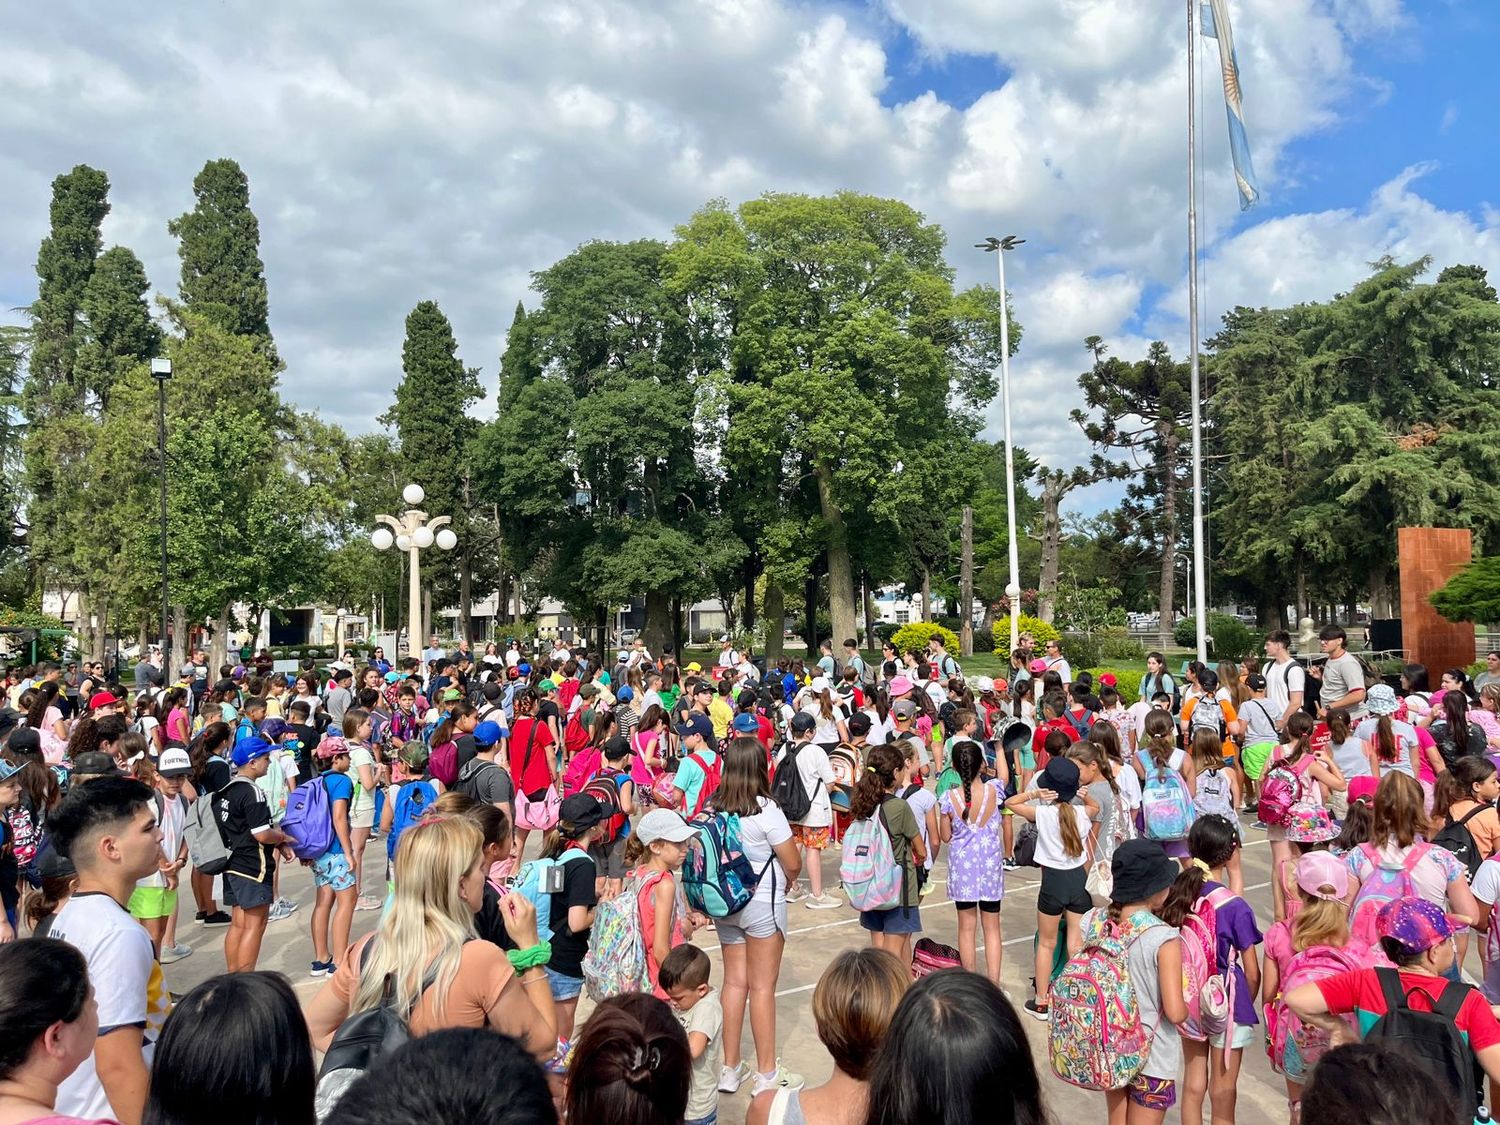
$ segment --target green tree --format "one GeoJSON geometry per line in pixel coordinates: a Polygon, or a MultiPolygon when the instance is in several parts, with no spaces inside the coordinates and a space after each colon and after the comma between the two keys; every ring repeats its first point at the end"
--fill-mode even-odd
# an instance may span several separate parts
{"type": "Polygon", "coordinates": [[[1457,622],[1474,622],[1485,624],[1500,621],[1500,556],[1489,556],[1475,560],[1451,577],[1443,587],[1430,595],[1430,602],[1444,617],[1457,622]]]}
{"type": "Polygon", "coordinates": [[[223,158],[208,161],[193,181],[195,208],[168,223],[169,233],[178,238],[181,267],[180,294],[182,301],[197,313],[227,332],[259,339],[273,367],[280,367],[268,321],[268,289],[259,252],[259,222],[250,205],[248,177],[235,160],[223,158]]]}
{"type": "Polygon", "coordinates": [[[104,172],[81,164],[53,179],[49,234],[41,242],[36,265],[39,282],[38,298],[30,308],[33,330],[30,370],[36,393],[43,392],[65,406],[72,398],[81,397],[73,379],[75,354],[81,341],[83,302],[102,244],[101,226],[110,209],[108,201],[109,180],[104,172]]]}
{"type": "Polygon", "coordinates": [[[85,395],[98,404],[101,413],[108,408],[108,395],[113,386],[130,368],[157,354],[162,333],[151,317],[147,296],[150,286],[143,264],[129,248],[115,245],[101,254],[85,289],[81,307],[87,325],[84,340],[77,352],[77,377],[85,395]]]}

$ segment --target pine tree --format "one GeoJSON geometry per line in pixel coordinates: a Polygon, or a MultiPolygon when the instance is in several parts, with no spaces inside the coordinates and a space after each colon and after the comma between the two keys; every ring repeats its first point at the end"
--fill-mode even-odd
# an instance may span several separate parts
{"type": "Polygon", "coordinates": [[[179,238],[181,266],[180,296],[191,309],[233,334],[259,337],[274,367],[279,365],[268,321],[268,295],[263,263],[259,255],[259,223],[250,206],[248,178],[234,159],[209,160],[192,183],[196,202],[193,210],[168,223],[168,232],[179,238]]]}
{"type": "Polygon", "coordinates": [[[73,381],[74,358],[80,341],[82,304],[102,244],[101,225],[109,211],[107,175],[82,163],[53,180],[49,235],[41,242],[36,265],[39,282],[38,298],[31,308],[33,331],[30,370],[34,387],[32,398],[42,393],[61,406],[82,396],[73,381]]]}
{"type": "Polygon", "coordinates": [[[77,379],[90,400],[98,403],[101,413],[107,409],[110,390],[129,369],[156,354],[161,344],[161,331],[152,320],[148,303],[149,282],[140,259],[127,247],[115,246],[101,254],[83,295],[82,309],[86,322],[86,334],[77,356],[77,379]]]}

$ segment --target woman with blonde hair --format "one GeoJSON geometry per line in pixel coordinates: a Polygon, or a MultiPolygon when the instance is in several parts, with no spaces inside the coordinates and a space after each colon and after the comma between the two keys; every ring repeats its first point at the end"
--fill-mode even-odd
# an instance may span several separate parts
{"type": "Polygon", "coordinates": [[[512,893],[501,900],[502,919],[517,948],[506,953],[488,941],[476,940],[475,916],[485,904],[484,832],[466,816],[419,821],[404,831],[396,856],[393,904],[375,933],[354,944],[306,1012],[314,1046],[324,1051],[348,1016],[379,1006],[389,984],[394,1011],[411,1013],[408,1025],[413,1035],[454,1027],[491,1028],[513,1037],[538,1058],[549,1058],[556,1049],[556,1018],[545,968],[551,953],[549,945],[538,940],[534,908],[524,896],[512,893]]]}

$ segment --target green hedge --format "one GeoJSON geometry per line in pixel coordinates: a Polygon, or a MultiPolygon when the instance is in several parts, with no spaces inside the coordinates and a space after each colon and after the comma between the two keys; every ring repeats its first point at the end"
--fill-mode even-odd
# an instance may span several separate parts
{"type": "Polygon", "coordinates": [[[1132,668],[1128,669],[1114,666],[1087,669],[1093,675],[1097,694],[1099,676],[1105,673],[1113,673],[1117,679],[1116,688],[1120,694],[1123,705],[1128,707],[1138,700],[1141,682],[1146,674],[1144,668],[1132,668]]]}
{"type": "MultiPolygon", "coordinates": [[[[1264,639],[1262,634],[1250,628],[1238,619],[1229,615],[1213,613],[1208,615],[1207,625],[1212,641],[1210,663],[1226,660],[1236,661],[1251,655],[1260,655],[1264,639]]],[[[1196,648],[1196,619],[1190,616],[1177,623],[1173,630],[1174,641],[1181,647],[1192,649],[1196,648]]]]}
{"type": "Polygon", "coordinates": [[[919,654],[926,651],[928,640],[935,635],[941,636],[944,644],[950,654],[956,654],[959,650],[959,639],[953,631],[935,623],[913,622],[901,627],[893,634],[891,639],[894,646],[900,652],[911,652],[919,654]]]}

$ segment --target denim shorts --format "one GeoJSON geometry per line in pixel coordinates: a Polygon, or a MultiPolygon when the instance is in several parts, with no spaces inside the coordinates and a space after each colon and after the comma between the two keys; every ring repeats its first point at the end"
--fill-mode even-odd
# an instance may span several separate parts
{"type": "Polygon", "coordinates": [[[683,1125],[716,1125],[717,1121],[717,1110],[705,1117],[696,1119],[686,1119],[683,1125]]]}
{"type": "Polygon", "coordinates": [[[582,978],[570,976],[556,971],[549,966],[545,969],[554,1001],[575,999],[581,994],[584,982],[582,978]]]}
{"type": "Polygon", "coordinates": [[[900,906],[887,910],[878,910],[864,911],[860,912],[860,923],[863,928],[873,933],[898,934],[910,934],[922,932],[922,928],[919,910],[914,906],[900,906]]]}

